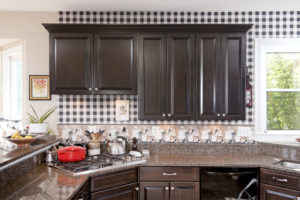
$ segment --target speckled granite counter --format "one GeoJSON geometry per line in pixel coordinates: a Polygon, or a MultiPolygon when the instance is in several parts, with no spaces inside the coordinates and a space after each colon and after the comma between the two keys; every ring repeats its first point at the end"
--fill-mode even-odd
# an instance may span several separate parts
{"type": "Polygon", "coordinates": [[[300,172],[274,165],[273,164],[279,157],[255,154],[253,155],[218,155],[196,154],[153,154],[145,164],[115,169],[93,174],[80,176],[73,176],[57,169],[51,168],[43,164],[6,185],[0,189],[0,199],[23,199],[21,200],[37,199],[41,200],[48,199],[58,200],[69,199],[75,194],[88,179],[90,176],[103,174],[140,166],[220,166],[243,167],[260,167],[285,171],[300,174],[300,172]]]}
{"type": "Polygon", "coordinates": [[[45,136],[38,139],[32,143],[27,147],[19,147],[16,149],[9,151],[1,149],[0,150],[0,167],[6,165],[11,162],[23,157],[27,155],[37,151],[45,147],[55,143],[56,142],[60,140],[55,137],[56,136],[45,136]]]}

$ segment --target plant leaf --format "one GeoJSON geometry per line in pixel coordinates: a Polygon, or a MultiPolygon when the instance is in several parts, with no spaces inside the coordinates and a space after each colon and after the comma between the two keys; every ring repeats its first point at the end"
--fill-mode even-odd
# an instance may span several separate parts
{"type": "Polygon", "coordinates": [[[56,109],[56,106],[55,106],[51,108],[39,118],[39,123],[43,123],[56,109]]]}
{"type": "Polygon", "coordinates": [[[33,112],[37,120],[38,118],[39,120],[39,118],[33,106],[31,105],[30,105],[33,112]]]}
{"type": "Polygon", "coordinates": [[[39,119],[38,119],[29,113],[27,113],[30,123],[38,123],[39,119]]]}

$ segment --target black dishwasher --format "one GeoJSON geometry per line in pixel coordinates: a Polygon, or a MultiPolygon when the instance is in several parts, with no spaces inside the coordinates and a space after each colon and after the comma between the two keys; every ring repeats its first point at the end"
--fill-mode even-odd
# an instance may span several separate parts
{"type": "Polygon", "coordinates": [[[258,200],[258,169],[254,168],[222,168],[218,168],[212,167],[214,168],[201,168],[201,200],[258,200]]]}

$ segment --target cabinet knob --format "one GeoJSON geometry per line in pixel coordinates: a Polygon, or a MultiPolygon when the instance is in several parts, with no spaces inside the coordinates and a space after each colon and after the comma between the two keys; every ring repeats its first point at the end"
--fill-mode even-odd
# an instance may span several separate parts
{"type": "Polygon", "coordinates": [[[225,115],[227,114],[222,114],[223,117],[227,116],[225,115]]]}
{"type": "Polygon", "coordinates": [[[174,190],[174,187],[171,187],[171,190],[174,190]]]}
{"type": "Polygon", "coordinates": [[[89,91],[93,90],[91,89],[93,88],[89,88],[89,91]]]}
{"type": "Polygon", "coordinates": [[[139,187],[135,187],[135,190],[138,191],[139,191],[139,187]]]}
{"type": "Polygon", "coordinates": [[[98,88],[93,89],[96,91],[98,91],[98,88]]]}
{"type": "Polygon", "coordinates": [[[171,114],[169,112],[168,117],[171,117],[171,114]]]}
{"type": "Polygon", "coordinates": [[[167,114],[162,114],[162,117],[165,117],[166,115],[167,114]]]}
{"type": "Polygon", "coordinates": [[[217,116],[220,117],[221,116],[218,112],[217,116]]]}
{"type": "Polygon", "coordinates": [[[165,190],[169,190],[169,187],[165,187],[165,190]]]}

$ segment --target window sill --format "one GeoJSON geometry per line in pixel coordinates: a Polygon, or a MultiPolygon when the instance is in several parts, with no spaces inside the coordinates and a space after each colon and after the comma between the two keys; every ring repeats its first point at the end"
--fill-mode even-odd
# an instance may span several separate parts
{"type": "Polygon", "coordinates": [[[279,144],[286,145],[296,146],[300,146],[300,142],[297,142],[296,138],[300,138],[300,131],[287,132],[281,131],[280,132],[274,133],[275,132],[266,133],[262,133],[256,132],[255,136],[255,140],[259,142],[263,142],[279,144]]]}

